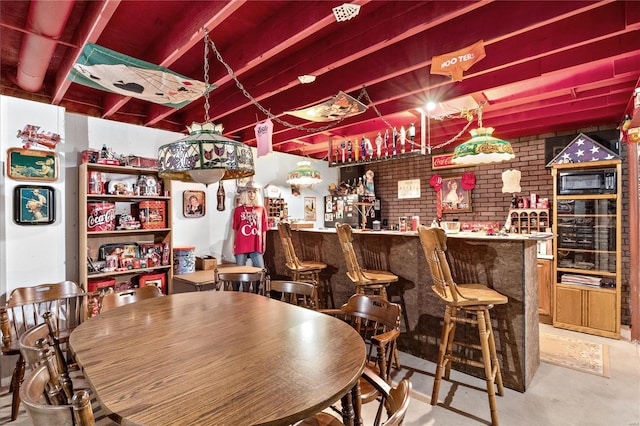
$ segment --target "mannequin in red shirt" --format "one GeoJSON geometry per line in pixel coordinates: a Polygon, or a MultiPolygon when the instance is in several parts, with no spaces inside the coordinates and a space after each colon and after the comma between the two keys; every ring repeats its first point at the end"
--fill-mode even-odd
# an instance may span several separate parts
{"type": "Polygon", "coordinates": [[[250,258],[253,266],[257,267],[264,268],[264,260],[263,256],[265,249],[267,222],[267,215],[266,210],[262,205],[257,186],[251,182],[246,186],[240,189],[240,205],[235,208],[233,215],[233,229],[235,233],[234,248],[234,254],[238,265],[245,265],[248,257],[250,258]]]}

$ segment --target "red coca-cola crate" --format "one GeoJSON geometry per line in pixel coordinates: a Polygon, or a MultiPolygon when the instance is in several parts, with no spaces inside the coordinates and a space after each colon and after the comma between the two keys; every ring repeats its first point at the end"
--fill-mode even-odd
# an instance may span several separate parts
{"type": "Polygon", "coordinates": [[[166,205],[164,201],[147,200],[145,201],[141,201],[136,205],[132,205],[132,214],[135,218],[137,216],[143,229],[159,229],[166,228],[166,205]]]}
{"type": "Polygon", "coordinates": [[[87,232],[110,231],[115,230],[115,214],[116,208],[115,203],[97,201],[99,202],[87,202],[87,232]]]}

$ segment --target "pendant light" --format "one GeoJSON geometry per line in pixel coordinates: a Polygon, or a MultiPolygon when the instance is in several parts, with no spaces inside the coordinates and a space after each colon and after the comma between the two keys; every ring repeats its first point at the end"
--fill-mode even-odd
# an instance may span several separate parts
{"type": "Polygon", "coordinates": [[[209,42],[208,33],[205,29],[204,41],[205,45],[204,57],[205,101],[205,123],[193,123],[188,127],[189,135],[174,142],[161,146],[158,151],[159,169],[159,176],[166,179],[202,183],[206,185],[222,180],[250,177],[255,174],[251,148],[240,142],[222,136],[223,129],[221,125],[214,125],[209,119],[209,79],[208,48],[209,42]]]}
{"type": "Polygon", "coordinates": [[[319,172],[311,167],[310,161],[299,161],[295,169],[288,173],[286,182],[291,185],[300,185],[304,186],[316,184],[321,182],[322,180],[319,172]]]}
{"type": "Polygon", "coordinates": [[[490,127],[483,127],[482,122],[482,104],[478,109],[478,128],[470,130],[471,138],[456,147],[452,159],[452,163],[463,166],[473,166],[482,164],[497,163],[511,160],[515,158],[514,152],[510,143],[492,136],[494,128],[490,127]]]}

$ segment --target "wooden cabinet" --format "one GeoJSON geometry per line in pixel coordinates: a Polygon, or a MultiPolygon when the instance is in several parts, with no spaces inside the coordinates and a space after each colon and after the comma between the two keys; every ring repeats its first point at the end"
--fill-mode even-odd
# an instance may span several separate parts
{"type": "Polygon", "coordinates": [[[546,228],[550,227],[549,209],[510,209],[509,212],[511,225],[510,226],[510,233],[529,234],[533,232],[545,232],[546,228]]]}
{"type": "Polygon", "coordinates": [[[538,301],[539,321],[548,324],[552,324],[552,308],[553,304],[552,279],[552,261],[549,259],[537,259],[538,301]]]}
{"type": "Polygon", "coordinates": [[[152,169],[84,163],[79,166],[79,283],[88,291],[110,288],[117,290],[125,289],[129,286],[143,285],[151,283],[162,287],[165,293],[172,293],[173,262],[172,249],[172,203],[170,195],[170,181],[160,181],[157,170],[152,169]]]}
{"type": "Polygon", "coordinates": [[[553,227],[554,235],[554,277],[553,326],[614,338],[620,338],[621,272],[621,167],[619,159],[589,163],[571,164],[557,164],[553,166],[554,190],[553,227]],[[605,168],[612,168],[616,170],[616,184],[617,192],[573,195],[560,195],[558,185],[559,173],[567,169],[588,171],[605,168]]]}

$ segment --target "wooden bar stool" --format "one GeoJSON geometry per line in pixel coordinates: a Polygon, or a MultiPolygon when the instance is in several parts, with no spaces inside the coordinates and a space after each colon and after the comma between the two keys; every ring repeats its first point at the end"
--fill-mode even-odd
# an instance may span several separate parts
{"type": "Polygon", "coordinates": [[[443,367],[445,379],[449,380],[452,361],[484,369],[492,423],[498,425],[498,415],[495,393],[495,387],[497,383],[497,392],[501,397],[504,391],[501,372],[498,360],[489,310],[496,304],[507,304],[508,298],[483,284],[457,284],[453,281],[450,268],[446,256],[446,235],[442,229],[420,226],[417,230],[431,274],[433,283],[432,289],[445,304],[444,321],[431,400],[431,405],[437,405],[443,367]],[[461,345],[454,341],[456,325],[459,322],[477,325],[481,345],[470,345],[474,348],[481,350],[483,362],[462,358],[453,351],[454,344],[461,345]]]}
{"type": "Polygon", "coordinates": [[[386,287],[390,284],[398,281],[398,276],[387,271],[374,270],[361,268],[353,246],[353,241],[352,230],[349,224],[336,223],[336,229],[347,267],[347,276],[356,285],[356,294],[372,294],[379,295],[387,299],[387,294],[386,287]]]}
{"type": "Polygon", "coordinates": [[[327,301],[325,295],[326,291],[320,291],[320,272],[327,268],[327,264],[322,262],[306,260],[301,261],[296,254],[293,244],[290,224],[286,222],[278,222],[278,230],[285,255],[286,262],[285,265],[290,274],[292,281],[308,282],[314,285],[318,296],[318,300],[322,307],[327,307],[327,301]]]}

